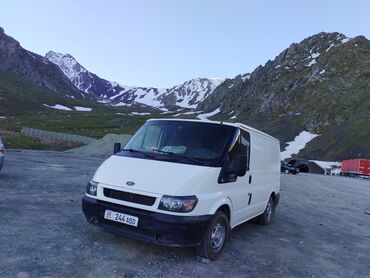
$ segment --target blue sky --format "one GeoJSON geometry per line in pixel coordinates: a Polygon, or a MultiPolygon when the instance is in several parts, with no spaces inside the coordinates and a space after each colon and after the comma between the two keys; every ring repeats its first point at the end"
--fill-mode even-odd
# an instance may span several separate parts
{"type": "Polygon", "coordinates": [[[0,24],[7,34],[18,40],[24,48],[43,55],[50,50],[71,54],[86,68],[104,78],[127,85],[139,86],[170,87],[196,77],[232,77],[242,73],[250,72],[259,65],[276,56],[293,42],[298,42],[306,37],[322,31],[343,33],[349,37],[360,35],[370,38],[370,1],[317,0],[303,1],[273,0],[269,1],[227,0],[120,0],[77,0],[52,1],[46,0],[21,1],[17,0],[0,0],[0,24]]]}

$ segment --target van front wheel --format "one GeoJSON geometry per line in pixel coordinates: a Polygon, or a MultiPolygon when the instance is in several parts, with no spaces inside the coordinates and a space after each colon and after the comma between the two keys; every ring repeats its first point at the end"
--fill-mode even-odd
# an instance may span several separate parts
{"type": "Polygon", "coordinates": [[[210,222],[204,235],[202,241],[200,245],[196,247],[197,254],[201,257],[206,259],[215,260],[223,253],[226,243],[229,238],[230,232],[230,228],[228,219],[224,213],[219,210],[214,216],[210,222]]]}

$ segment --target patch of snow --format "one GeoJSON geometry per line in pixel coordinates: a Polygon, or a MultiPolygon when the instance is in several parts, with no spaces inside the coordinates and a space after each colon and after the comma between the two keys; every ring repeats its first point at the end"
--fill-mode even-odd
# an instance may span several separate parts
{"type": "Polygon", "coordinates": [[[158,109],[162,110],[160,111],[166,111],[164,112],[169,111],[167,108],[163,107],[158,107],[158,109]]]}
{"type": "Polygon", "coordinates": [[[117,115],[127,115],[124,113],[114,113],[117,115]]]}
{"type": "Polygon", "coordinates": [[[228,88],[232,88],[234,85],[235,84],[231,84],[231,86],[230,84],[228,88]]]}
{"type": "Polygon", "coordinates": [[[92,108],[86,107],[76,106],[73,108],[77,111],[81,111],[88,112],[92,111],[92,108]]]}
{"type": "Polygon", "coordinates": [[[342,45],[343,44],[350,41],[352,39],[348,38],[345,38],[341,40],[342,45]]]}
{"type": "Polygon", "coordinates": [[[236,119],[236,118],[235,114],[234,116],[230,117],[230,119],[236,119]]]}
{"type": "Polygon", "coordinates": [[[96,102],[103,104],[111,103],[110,102],[110,100],[105,99],[103,100],[99,100],[96,102]]]}
{"type": "Polygon", "coordinates": [[[277,69],[281,67],[281,65],[277,65],[276,67],[275,65],[275,69],[277,69]]]}
{"type": "Polygon", "coordinates": [[[302,113],[299,112],[295,113],[296,116],[301,115],[301,114],[302,113]]]}
{"type": "Polygon", "coordinates": [[[152,113],[146,112],[132,112],[128,115],[149,115],[152,113]]]}
{"type": "Polygon", "coordinates": [[[315,64],[316,64],[316,58],[320,56],[320,53],[319,52],[316,52],[312,53],[310,57],[306,59],[313,59],[305,66],[309,67],[315,64]]]}
{"type": "Polygon", "coordinates": [[[53,106],[45,104],[42,104],[45,106],[49,108],[55,109],[59,110],[72,111],[72,109],[68,107],[63,105],[57,104],[53,106]]]}
{"type": "Polygon", "coordinates": [[[109,98],[110,100],[114,100],[114,99],[118,98],[127,92],[126,87],[125,89],[120,91],[118,94],[114,95],[109,98]]]}
{"type": "Polygon", "coordinates": [[[8,118],[4,116],[0,116],[0,119],[6,119],[8,118]]]}
{"type": "Polygon", "coordinates": [[[311,58],[316,59],[319,55],[320,57],[320,53],[318,52],[313,53],[311,54],[311,58]]]}
{"type": "Polygon", "coordinates": [[[190,115],[199,113],[199,111],[188,111],[190,112],[179,113],[172,116],[177,117],[183,115],[190,115]]]}
{"type": "Polygon", "coordinates": [[[325,73],[326,70],[324,69],[319,72],[320,75],[325,73]]]}
{"type": "Polygon", "coordinates": [[[132,106],[132,104],[128,104],[123,102],[118,102],[120,103],[112,104],[111,105],[116,107],[127,106],[132,106]]]}
{"type": "Polygon", "coordinates": [[[335,47],[335,44],[334,43],[330,43],[332,44],[324,51],[327,52],[333,47],[335,47]]]}
{"type": "Polygon", "coordinates": [[[242,75],[242,77],[243,83],[247,78],[249,80],[251,76],[251,74],[247,73],[249,74],[242,75]]]}
{"type": "Polygon", "coordinates": [[[305,66],[309,67],[315,64],[316,64],[316,60],[314,59],[307,64],[305,66]]]}
{"type": "Polygon", "coordinates": [[[119,84],[115,82],[109,81],[110,84],[112,88],[117,87],[115,86],[119,86],[119,84]]]}
{"type": "Polygon", "coordinates": [[[320,135],[316,134],[313,134],[309,132],[303,130],[300,134],[295,137],[293,141],[289,142],[287,142],[288,146],[285,149],[285,150],[280,153],[280,158],[283,160],[290,157],[294,154],[298,154],[300,150],[304,149],[307,143],[318,136],[320,135]]]}
{"type": "Polygon", "coordinates": [[[309,160],[315,163],[321,167],[321,168],[325,169],[329,169],[337,167],[340,167],[341,166],[341,162],[333,162],[325,161],[309,160]]]}
{"type": "Polygon", "coordinates": [[[198,119],[203,120],[207,120],[208,118],[213,116],[221,112],[220,108],[217,108],[217,109],[213,111],[208,113],[200,114],[197,116],[198,119]]]}
{"type": "Polygon", "coordinates": [[[137,88],[133,89],[135,96],[136,96],[135,101],[139,103],[154,107],[158,107],[162,106],[162,103],[156,98],[159,96],[165,93],[166,89],[146,88],[137,88]]]}

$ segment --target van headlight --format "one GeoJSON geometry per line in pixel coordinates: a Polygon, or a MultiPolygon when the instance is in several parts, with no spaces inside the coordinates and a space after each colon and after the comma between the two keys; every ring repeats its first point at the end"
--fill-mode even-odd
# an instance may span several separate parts
{"type": "Polygon", "coordinates": [[[97,188],[99,183],[98,183],[94,181],[90,181],[87,185],[87,186],[86,190],[87,194],[95,196],[97,195],[97,188]]]}
{"type": "Polygon", "coordinates": [[[195,196],[187,196],[177,197],[164,195],[161,199],[160,202],[158,209],[163,210],[177,212],[188,212],[192,211],[195,207],[198,201],[197,197],[195,196]]]}

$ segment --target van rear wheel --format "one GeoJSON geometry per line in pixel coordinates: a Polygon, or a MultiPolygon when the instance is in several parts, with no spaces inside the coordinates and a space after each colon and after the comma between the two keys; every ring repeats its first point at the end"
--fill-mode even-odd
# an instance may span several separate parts
{"type": "Polygon", "coordinates": [[[226,243],[229,238],[230,232],[230,228],[228,219],[224,213],[219,210],[214,216],[210,222],[204,235],[202,241],[200,245],[196,247],[197,254],[201,257],[206,259],[215,260],[223,253],[226,243]]]}
{"type": "Polygon", "coordinates": [[[258,223],[262,225],[266,225],[270,224],[273,220],[275,215],[275,204],[271,196],[270,197],[264,212],[257,218],[258,223]]]}

